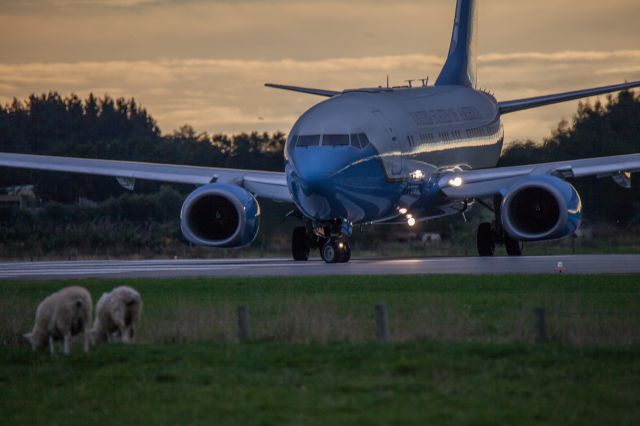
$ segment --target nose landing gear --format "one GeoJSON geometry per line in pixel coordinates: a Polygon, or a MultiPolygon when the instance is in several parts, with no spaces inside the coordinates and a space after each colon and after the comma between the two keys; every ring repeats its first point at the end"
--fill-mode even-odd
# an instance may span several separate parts
{"type": "Polygon", "coordinates": [[[351,257],[351,250],[348,242],[344,234],[335,235],[327,238],[325,235],[329,235],[329,232],[318,235],[311,227],[302,226],[294,228],[291,243],[291,250],[292,256],[295,261],[308,261],[311,248],[319,248],[321,258],[328,263],[345,263],[349,261],[351,257]]]}
{"type": "Polygon", "coordinates": [[[323,260],[327,263],[345,263],[349,261],[351,256],[351,250],[349,245],[347,241],[343,238],[331,238],[325,242],[320,249],[320,253],[323,260]]]}

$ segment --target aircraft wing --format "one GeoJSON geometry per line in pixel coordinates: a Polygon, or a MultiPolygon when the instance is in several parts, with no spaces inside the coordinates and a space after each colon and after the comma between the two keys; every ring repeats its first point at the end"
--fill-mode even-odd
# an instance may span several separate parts
{"type": "Polygon", "coordinates": [[[149,180],[200,185],[217,182],[224,182],[233,183],[243,187],[258,197],[287,202],[292,201],[287,185],[285,174],[281,172],[274,172],[179,165],[92,159],[8,153],[0,153],[0,166],[19,168],[55,171],[67,172],[116,177],[121,185],[128,189],[133,189],[133,184],[135,179],[149,180]]]}
{"type": "Polygon", "coordinates": [[[549,95],[537,97],[515,100],[499,102],[499,109],[501,114],[505,114],[509,113],[548,105],[603,94],[632,88],[636,87],[640,87],[640,81],[588,89],[549,95]]]}
{"type": "Polygon", "coordinates": [[[438,176],[438,184],[441,190],[449,197],[455,199],[462,199],[481,198],[499,194],[517,181],[527,176],[546,175],[551,175],[566,179],[593,176],[601,178],[610,177],[618,184],[629,189],[631,173],[640,172],[640,154],[623,155],[537,164],[497,168],[444,172],[438,176]]]}

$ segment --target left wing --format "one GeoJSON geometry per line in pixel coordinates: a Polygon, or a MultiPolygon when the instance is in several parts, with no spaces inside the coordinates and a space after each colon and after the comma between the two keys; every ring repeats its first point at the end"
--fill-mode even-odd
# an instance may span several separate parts
{"type": "Polygon", "coordinates": [[[590,176],[603,177],[612,177],[616,183],[624,187],[630,187],[630,179],[631,173],[640,171],[640,154],[625,155],[604,157],[527,165],[462,171],[446,171],[438,176],[438,187],[449,197],[455,199],[461,199],[482,198],[501,193],[501,191],[508,188],[518,180],[526,176],[547,175],[554,175],[565,179],[590,176]]]}
{"type": "Polygon", "coordinates": [[[292,201],[287,185],[285,174],[281,172],[274,172],[179,165],[91,159],[8,153],[0,153],[0,166],[31,169],[68,172],[116,177],[120,183],[128,189],[132,189],[134,180],[138,179],[201,185],[218,182],[224,182],[233,183],[243,187],[258,197],[287,202],[292,201]]]}

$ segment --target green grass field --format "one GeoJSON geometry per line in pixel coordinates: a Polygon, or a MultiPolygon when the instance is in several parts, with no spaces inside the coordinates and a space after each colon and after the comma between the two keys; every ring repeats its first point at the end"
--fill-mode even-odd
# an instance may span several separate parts
{"type": "Polygon", "coordinates": [[[36,305],[44,296],[70,282],[1,282],[0,287],[0,416],[3,424],[402,424],[604,424],[640,424],[640,276],[549,276],[471,277],[467,276],[148,280],[92,280],[73,283],[87,286],[96,301],[102,292],[126,283],[141,291],[145,304],[138,344],[94,347],[88,355],[81,354],[79,345],[70,357],[33,354],[19,336],[31,328],[36,305]],[[375,343],[373,305],[384,302],[389,309],[390,343],[375,343]],[[237,305],[249,305],[252,334],[251,342],[237,342],[237,305]],[[549,343],[535,344],[533,308],[546,308],[549,343]]]}

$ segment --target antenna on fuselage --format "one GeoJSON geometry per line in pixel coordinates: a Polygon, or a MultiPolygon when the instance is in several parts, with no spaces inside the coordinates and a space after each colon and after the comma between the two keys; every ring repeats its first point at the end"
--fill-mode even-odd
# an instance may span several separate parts
{"type": "Polygon", "coordinates": [[[429,78],[428,76],[426,79],[420,79],[419,81],[423,82],[422,83],[422,87],[426,87],[428,86],[429,78]]]}
{"type": "Polygon", "coordinates": [[[386,88],[389,88],[389,75],[387,75],[386,78],[386,88]]]}

